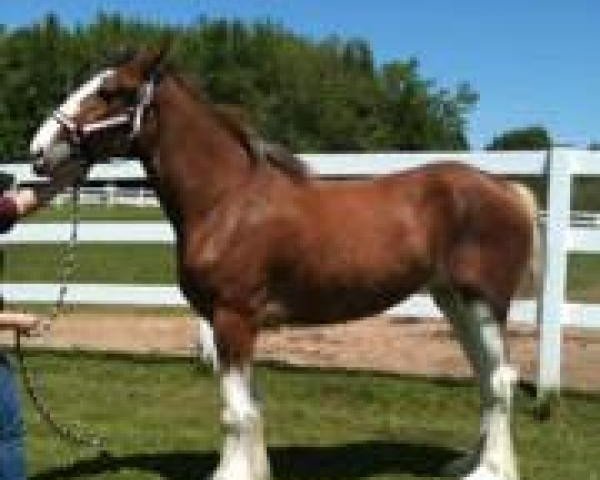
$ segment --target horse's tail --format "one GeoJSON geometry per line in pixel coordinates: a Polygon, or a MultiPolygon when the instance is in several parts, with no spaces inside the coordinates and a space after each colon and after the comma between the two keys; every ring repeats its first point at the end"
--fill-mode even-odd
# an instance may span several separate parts
{"type": "Polygon", "coordinates": [[[541,237],[538,222],[538,204],[534,193],[530,188],[520,183],[514,182],[508,182],[509,187],[514,191],[521,206],[526,213],[531,227],[531,249],[529,257],[528,267],[523,273],[523,278],[522,283],[531,287],[536,287],[540,281],[541,251],[541,237]]]}

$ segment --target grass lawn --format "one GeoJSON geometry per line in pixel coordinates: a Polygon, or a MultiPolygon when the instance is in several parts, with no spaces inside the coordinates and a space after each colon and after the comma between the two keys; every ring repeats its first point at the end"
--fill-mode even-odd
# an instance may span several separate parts
{"type": "Polygon", "coordinates": [[[600,303],[600,254],[593,255],[591,254],[575,254],[569,256],[568,267],[568,290],[569,298],[575,301],[600,303]]]}
{"type": "MultiPolygon", "coordinates": [[[[173,247],[169,245],[135,244],[82,244],[77,247],[77,271],[73,279],[73,283],[120,283],[143,284],[168,284],[175,283],[173,247]]],[[[62,251],[60,245],[15,245],[4,247],[6,262],[3,280],[13,282],[41,282],[56,283],[58,258],[62,251]]],[[[578,254],[570,256],[568,274],[568,296],[570,300],[584,302],[600,302],[600,255],[578,254]]],[[[113,220],[117,221],[148,220],[161,220],[165,218],[159,208],[116,207],[94,206],[84,205],[81,212],[83,220],[113,220]]],[[[69,206],[42,210],[27,221],[69,221],[69,206]]]]}
{"type": "MultiPolygon", "coordinates": [[[[72,279],[72,283],[120,283],[143,284],[168,284],[175,283],[174,251],[172,246],[166,245],[138,244],[82,244],[77,247],[76,259],[77,268],[72,279]]],[[[4,281],[57,283],[57,271],[62,245],[10,245],[4,248],[5,256],[5,264],[4,281]]]]}
{"type": "MultiPolygon", "coordinates": [[[[161,209],[152,207],[142,207],[126,206],[110,207],[99,205],[81,205],[79,211],[80,218],[84,221],[157,221],[165,219],[161,209]]],[[[30,223],[57,222],[69,222],[71,219],[72,211],[70,205],[45,208],[40,210],[25,220],[30,223]]]]}
{"type": "MultiPolygon", "coordinates": [[[[173,246],[167,245],[137,244],[82,244],[77,247],[77,270],[73,279],[73,283],[121,283],[144,284],[168,284],[175,283],[175,274],[173,246]]],[[[58,259],[61,252],[61,246],[53,245],[11,245],[4,247],[6,264],[5,263],[4,281],[19,282],[41,282],[56,283],[58,259]]],[[[600,302],[600,255],[570,255],[568,273],[568,294],[571,301],[600,302]]]]}
{"type": "MultiPolygon", "coordinates": [[[[267,436],[276,480],[438,479],[439,467],[473,442],[478,428],[477,388],[469,383],[437,382],[431,380],[359,373],[264,367],[258,368],[258,379],[266,401],[267,436]]],[[[47,400],[62,419],[81,422],[107,436],[113,459],[98,459],[90,452],[81,451],[61,443],[40,424],[29,406],[27,410],[29,470],[33,480],[100,479],[112,480],[151,479],[184,480],[205,478],[216,462],[220,439],[217,393],[212,376],[204,370],[199,371],[183,360],[92,355],[35,353],[29,356],[30,363],[43,371],[47,400]]],[[[523,480],[598,480],[600,476],[600,397],[565,394],[559,415],[552,421],[537,423],[531,417],[532,400],[520,393],[516,400],[517,443],[523,480]]]]}

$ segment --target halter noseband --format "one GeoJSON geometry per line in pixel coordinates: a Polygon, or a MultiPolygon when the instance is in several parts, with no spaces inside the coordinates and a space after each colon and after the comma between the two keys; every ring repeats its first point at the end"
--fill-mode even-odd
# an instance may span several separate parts
{"type": "Polygon", "coordinates": [[[71,117],[60,110],[55,110],[50,116],[68,132],[70,142],[75,145],[82,146],[91,134],[105,130],[129,124],[131,125],[131,130],[129,134],[130,141],[134,139],[140,134],[144,113],[152,102],[157,81],[157,76],[153,74],[148,81],[141,85],[138,91],[138,101],[136,105],[128,108],[122,113],[105,118],[97,121],[81,124],[76,123],[71,117]]]}

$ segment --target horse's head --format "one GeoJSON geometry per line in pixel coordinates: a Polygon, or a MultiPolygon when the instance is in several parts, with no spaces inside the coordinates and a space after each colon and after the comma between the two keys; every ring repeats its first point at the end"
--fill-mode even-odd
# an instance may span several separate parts
{"type": "Polygon", "coordinates": [[[106,69],[98,73],[70,94],[61,106],[39,127],[30,144],[30,153],[34,159],[34,169],[37,174],[64,181],[66,177],[73,181],[83,176],[93,161],[128,154],[134,141],[141,131],[145,113],[152,101],[159,70],[165,49],[157,50],[145,50],[113,68],[106,69]]]}

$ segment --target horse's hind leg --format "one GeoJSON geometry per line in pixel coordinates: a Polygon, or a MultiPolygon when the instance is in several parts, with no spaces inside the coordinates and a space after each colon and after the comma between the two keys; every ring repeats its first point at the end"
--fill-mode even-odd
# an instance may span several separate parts
{"type": "Polygon", "coordinates": [[[435,289],[433,293],[437,303],[451,321],[463,348],[480,382],[481,406],[481,436],[479,445],[474,453],[460,462],[464,470],[456,473],[466,475],[461,478],[468,480],[517,480],[518,476],[512,443],[510,414],[514,385],[517,379],[517,371],[507,363],[506,350],[501,324],[494,314],[490,303],[480,298],[468,298],[460,293],[446,289],[435,289]]]}
{"type": "Polygon", "coordinates": [[[213,323],[214,333],[217,346],[220,384],[222,397],[222,419],[225,437],[219,465],[211,478],[214,480],[265,480],[269,478],[269,467],[264,439],[261,409],[252,387],[252,351],[256,333],[251,326],[248,318],[228,309],[217,309],[215,313],[213,323]]]}

